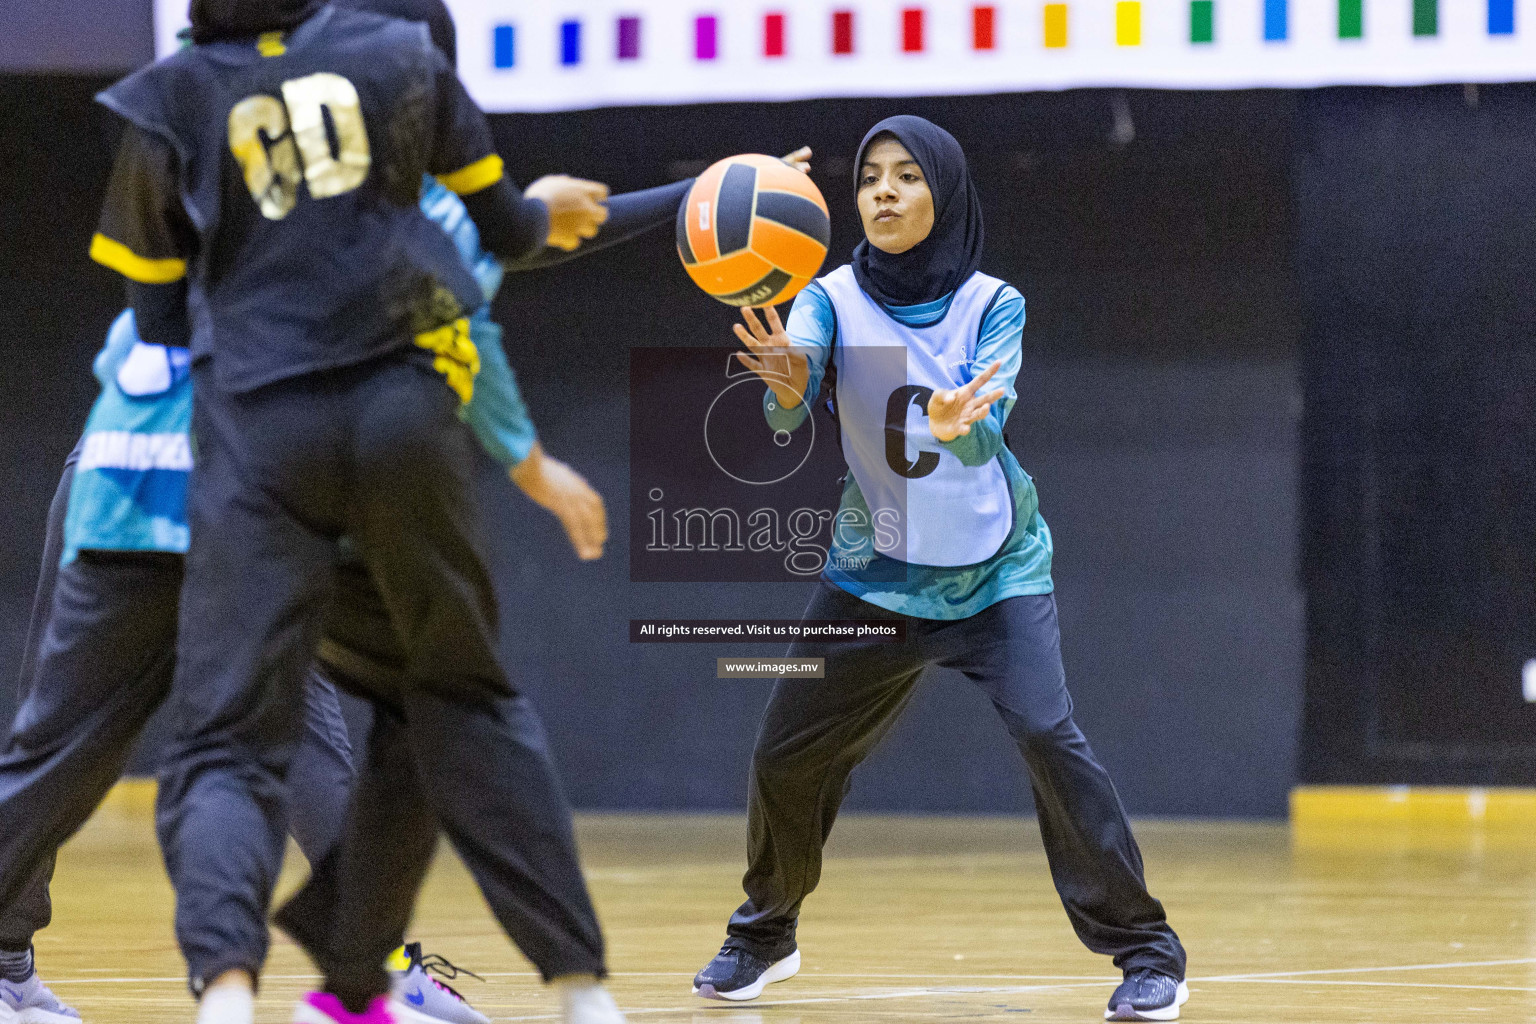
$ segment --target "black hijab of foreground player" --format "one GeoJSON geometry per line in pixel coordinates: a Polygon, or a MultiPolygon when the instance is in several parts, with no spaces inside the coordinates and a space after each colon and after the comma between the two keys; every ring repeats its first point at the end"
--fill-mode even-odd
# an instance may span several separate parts
{"type": "Polygon", "coordinates": [[[423,22],[427,25],[434,44],[446,57],[451,68],[456,68],[456,29],[451,14],[443,0],[338,0],[338,6],[361,10],[409,21],[423,22]]]}
{"type": "Polygon", "coordinates": [[[981,205],[961,146],[949,132],[927,120],[913,115],[900,115],[880,121],[869,131],[860,145],[854,167],[856,193],[866,154],[881,135],[892,135],[917,160],[932,193],[935,212],[933,229],[923,241],[906,252],[894,254],[878,249],[866,239],[856,247],[851,262],[858,284],[868,295],[887,306],[909,306],[937,301],[959,288],[978,268],[985,239],[981,205]]]}
{"type": "Polygon", "coordinates": [[[223,39],[246,38],[270,31],[288,31],[302,23],[324,6],[326,0],[192,0],[190,14],[192,38],[195,43],[203,44],[223,39]]]}

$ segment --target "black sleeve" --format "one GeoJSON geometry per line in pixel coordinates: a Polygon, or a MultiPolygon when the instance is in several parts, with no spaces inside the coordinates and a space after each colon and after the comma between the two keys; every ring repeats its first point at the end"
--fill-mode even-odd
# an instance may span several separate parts
{"type": "Polygon", "coordinates": [[[135,322],[139,336],[145,342],[179,348],[189,347],[191,338],[190,322],[187,305],[187,284],[185,280],[169,284],[142,284],[131,280],[127,282],[128,305],[134,310],[135,322]]]}
{"type": "Polygon", "coordinates": [[[525,258],[505,263],[507,272],[522,272],[550,267],[576,259],[626,241],[660,226],[673,224],[679,209],[695,179],[687,179],[670,185],[612,196],[607,201],[609,217],[595,238],[583,242],[579,248],[570,252],[547,246],[535,251],[525,258]]]}
{"type": "Polygon", "coordinates": [[[169,143],[130,125],[120,142],[97,232],[91,243],[91,258],[123,275],[141,338],[152,343],[181,347],[189,345],[190,333],[186,304],[188,260],[195,254],[196,234],[180,201],[178,162],[169,143]]]}
{"type": "Polygon", "coordinates": [[[543,202],[525,198],[503,177],[490,187],[460,196],[466,209],[479,231],[482,247],[504,261],[514,263],[535,255],[546,245],[549,229],[548,212],[543,202]]]}
{"type": "Polygon", "coordinates": [[[436,105],[428,171],[439,178],[451,190],[461,195],[467,195],[490,186],[502,178],[502,161],[496,153],[489,125],[485,115],[469,96],[462,83],[439,52],[433,51],[436,105]]]}
{"type": "Polygon", "coordinates": [[[443,185],[461,198],[479,230],[483,247],[503,260],[517,261],[539,251],[548,237],[548,212],[542,202],[526,199],[506,178],[502,158],[495,152],[487,119],[440,54],[435,54],[437,104],[433,150],[428,169],[443,185]]]}
{"type": "Polygon", "coordinates": [[[185,278],[187,262],[195,252],[196,236],[180,200],[178,162],[169,143],[130,124],[120,142],[96,234],[91,243],[91,258],[135,281],[146,284],[168,284],[185,278]]]}

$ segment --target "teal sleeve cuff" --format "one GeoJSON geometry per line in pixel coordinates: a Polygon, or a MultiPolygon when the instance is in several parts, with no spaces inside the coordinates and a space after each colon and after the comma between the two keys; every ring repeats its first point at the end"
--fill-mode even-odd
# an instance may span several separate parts
{"type": "Polygon", "coordinates": [[[830,299],[819,285],[812,283],[797,295],[784,327],[793,347],[807,357],[808,381],[801,403],[792,409],[783,409],[772,389],[765,389],[764,415],[773,431],[794,431],[805,421],[809,414],[809,406],[819,392],[826,370],[835,333],[835,315],[830,299]]]}
{"type": "Polygon", "coordinates": [[[472,399],[461,411],[462,418],[485,450],[494,459],[509,469],[524,461],[538,437],[501,342],[501,329],[483,308],[471,321],[471,336],[479,352],[481,368],[476,378],[472,399]]]}
{"type": "Polygon", "coordinates": [[[973,424],[969,433],[948,441],[935,441],[938,445],[957,456],[963,465],[970,467],[981,466],[996,457],[1003,447],[1002,427],[1013,402],[1001,400],[995,404],[987,417],[973,424]]]}
{"type": "Polygon", "coordinates": [[[770,428],[775,432],[781,431],[792,432],[805,422],[809,412],[808,403],[804,399],[792,409],[785,409],[772,389],[765,387],[763,403],[765,418],[770,428]]]}

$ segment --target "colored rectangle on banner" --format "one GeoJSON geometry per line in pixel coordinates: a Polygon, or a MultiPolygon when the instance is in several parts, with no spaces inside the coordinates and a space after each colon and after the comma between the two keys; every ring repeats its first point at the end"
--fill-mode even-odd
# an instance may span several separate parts
{"type": "Polygon", "coordinates": [[[514,26],[507,24],[495,25],[493,32],[493,66],[499,69],[509,69],[515,66],[515,33],[514,26]]]}
{"type": "Polygon", "coordinates": [[[1339,39],[1360,39],[1364,37],[1364,11],[1363,0],[1338,0],[1338,35],[1339,39]]]}
{"type": "Polygon", "coordinates": [[[1438,35],[1438,0],[1414,0],[1413,7],[1413,35],[1417,37],[1430,37],[1438,35]]]}
{"type": "Polygon", "coordinates": [[[1068,5],[1064,3],[1047,3],[1044,7],[1044,44],[1046,48],[1066,48],[1068,44],[1068,5]]]}
{"type": "Polygon", "coordinates": [[[782,13],[769,13],[764,16],[763,27],[763,51],[765,57],[782,57],[786,55],[786,16],[782,13]]]}
{"type": "Polygon", "coordinates": [[[1141,45],[1142,37],[1142,5],[1140,0],[1121,0],[1116,5],[1115,15],[1116,21],[1116,45],[1131,47],[1141,45]]]}
{"type": "Polygon", "coordinates": [[[973,48],[978,51],[992,51],[996,49],[996,7],[989,5],[979,5],[973,8],[973,48]]]}
{"type": "Polygon", "coordinates": [[[902,48],[905,53],[921,53],[924,49],[924,12],[922,8],[907,8],[902,10],[902,48]]]}
{"type": "Polygon", "coordinates": [[[569,20],[562,23],[560,27],[561,63],[566,66],[573,66],[579,64],[581,60],[581,22],[574,20],[569,20]]]}
{"type": "Polygon", "coordinates": [[[1288,40],[1288,0],[1264,0],[1264,40],[1270,42],[1279,42],[1288,40]]]}
{"type": "Polygon", "coordinates": [[[1513,35],[1515,31],[1515,0],[1489,0],[1488,15],[1488,31],[1490,35],[1513,35]]]}
{"type": "Polygon", "coordinates": [[[718,19],[711,15],[704,15],[697,18],[695,22],[695,47],[696,59],[703,61],[712,61],[718,58],[718,19]]]}
{"type": "Polygon", "coordinates": [[[854,50],[854,13],[849,10],[837,10],[832,13],[832,28],[833,32],[832,49],[834,54],[843,55],[852,54],[854,50]]]}
{"type": "Polygon", "coordinates": [[[1215,42],[1214,0],[1191,0],[1190,11],[1190,42],[1194,44],[1210,44],[1215,42]]]}
{"type": "Polygon", "coordinates": [[[617,29],[617,58],[623,60],[631,60],[638,59],[641,54],[641,19],[633,16],[627,16],[618,18],[617,29]]]}

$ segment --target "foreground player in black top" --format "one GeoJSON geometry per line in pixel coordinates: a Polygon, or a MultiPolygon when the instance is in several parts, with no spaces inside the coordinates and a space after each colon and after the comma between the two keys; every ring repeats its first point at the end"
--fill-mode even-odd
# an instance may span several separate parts
{"type": "Polygon", "coordinates": [[[250,1020],[249,991],[266,953],[265,917],[282,852],[284,776],[297,728],[296,697],[312,653],[340,537],[352,537],[406,650],[404,678],[371,694],[379,711],[347,834],[337,854],[331,928],[295,910],[295,930],[326,971],[326,989],[299,1005],[298,1021],[409,1021],[413,1011],[385,1000],[384,957],[398,944],[441,826],[475,875],[500,922],[547,979],[562,981],[567,1020],[600,1024],[623,1020],[595,980],[604,973],[602,940],[576,860],[568,810],[553,778],[538,721],[495,660],[495,609],[471,488],[472,442],[456,415],[475,378],[465,314],[479,303],[477,288],[447,238],[416,206],[423,171],[462,195],[490,251],[513,261],[548,244],[570,249],[599,230],[604,188],[563,178],[529,201],[506,182],[485,121],[420,27],[303,0],[200,0],[192,6],[195,47],[120,82],[102,98],[129,122],[93,254],[127,273],[141,334],[150,341],[192,337],[199,460],[188,501],[193,546],[187,557],[175,691],[176,770],[184,781],[178,823],[165,835],[167,863],[178,892],[178,930],[206,1022],[250,1020]]]}

